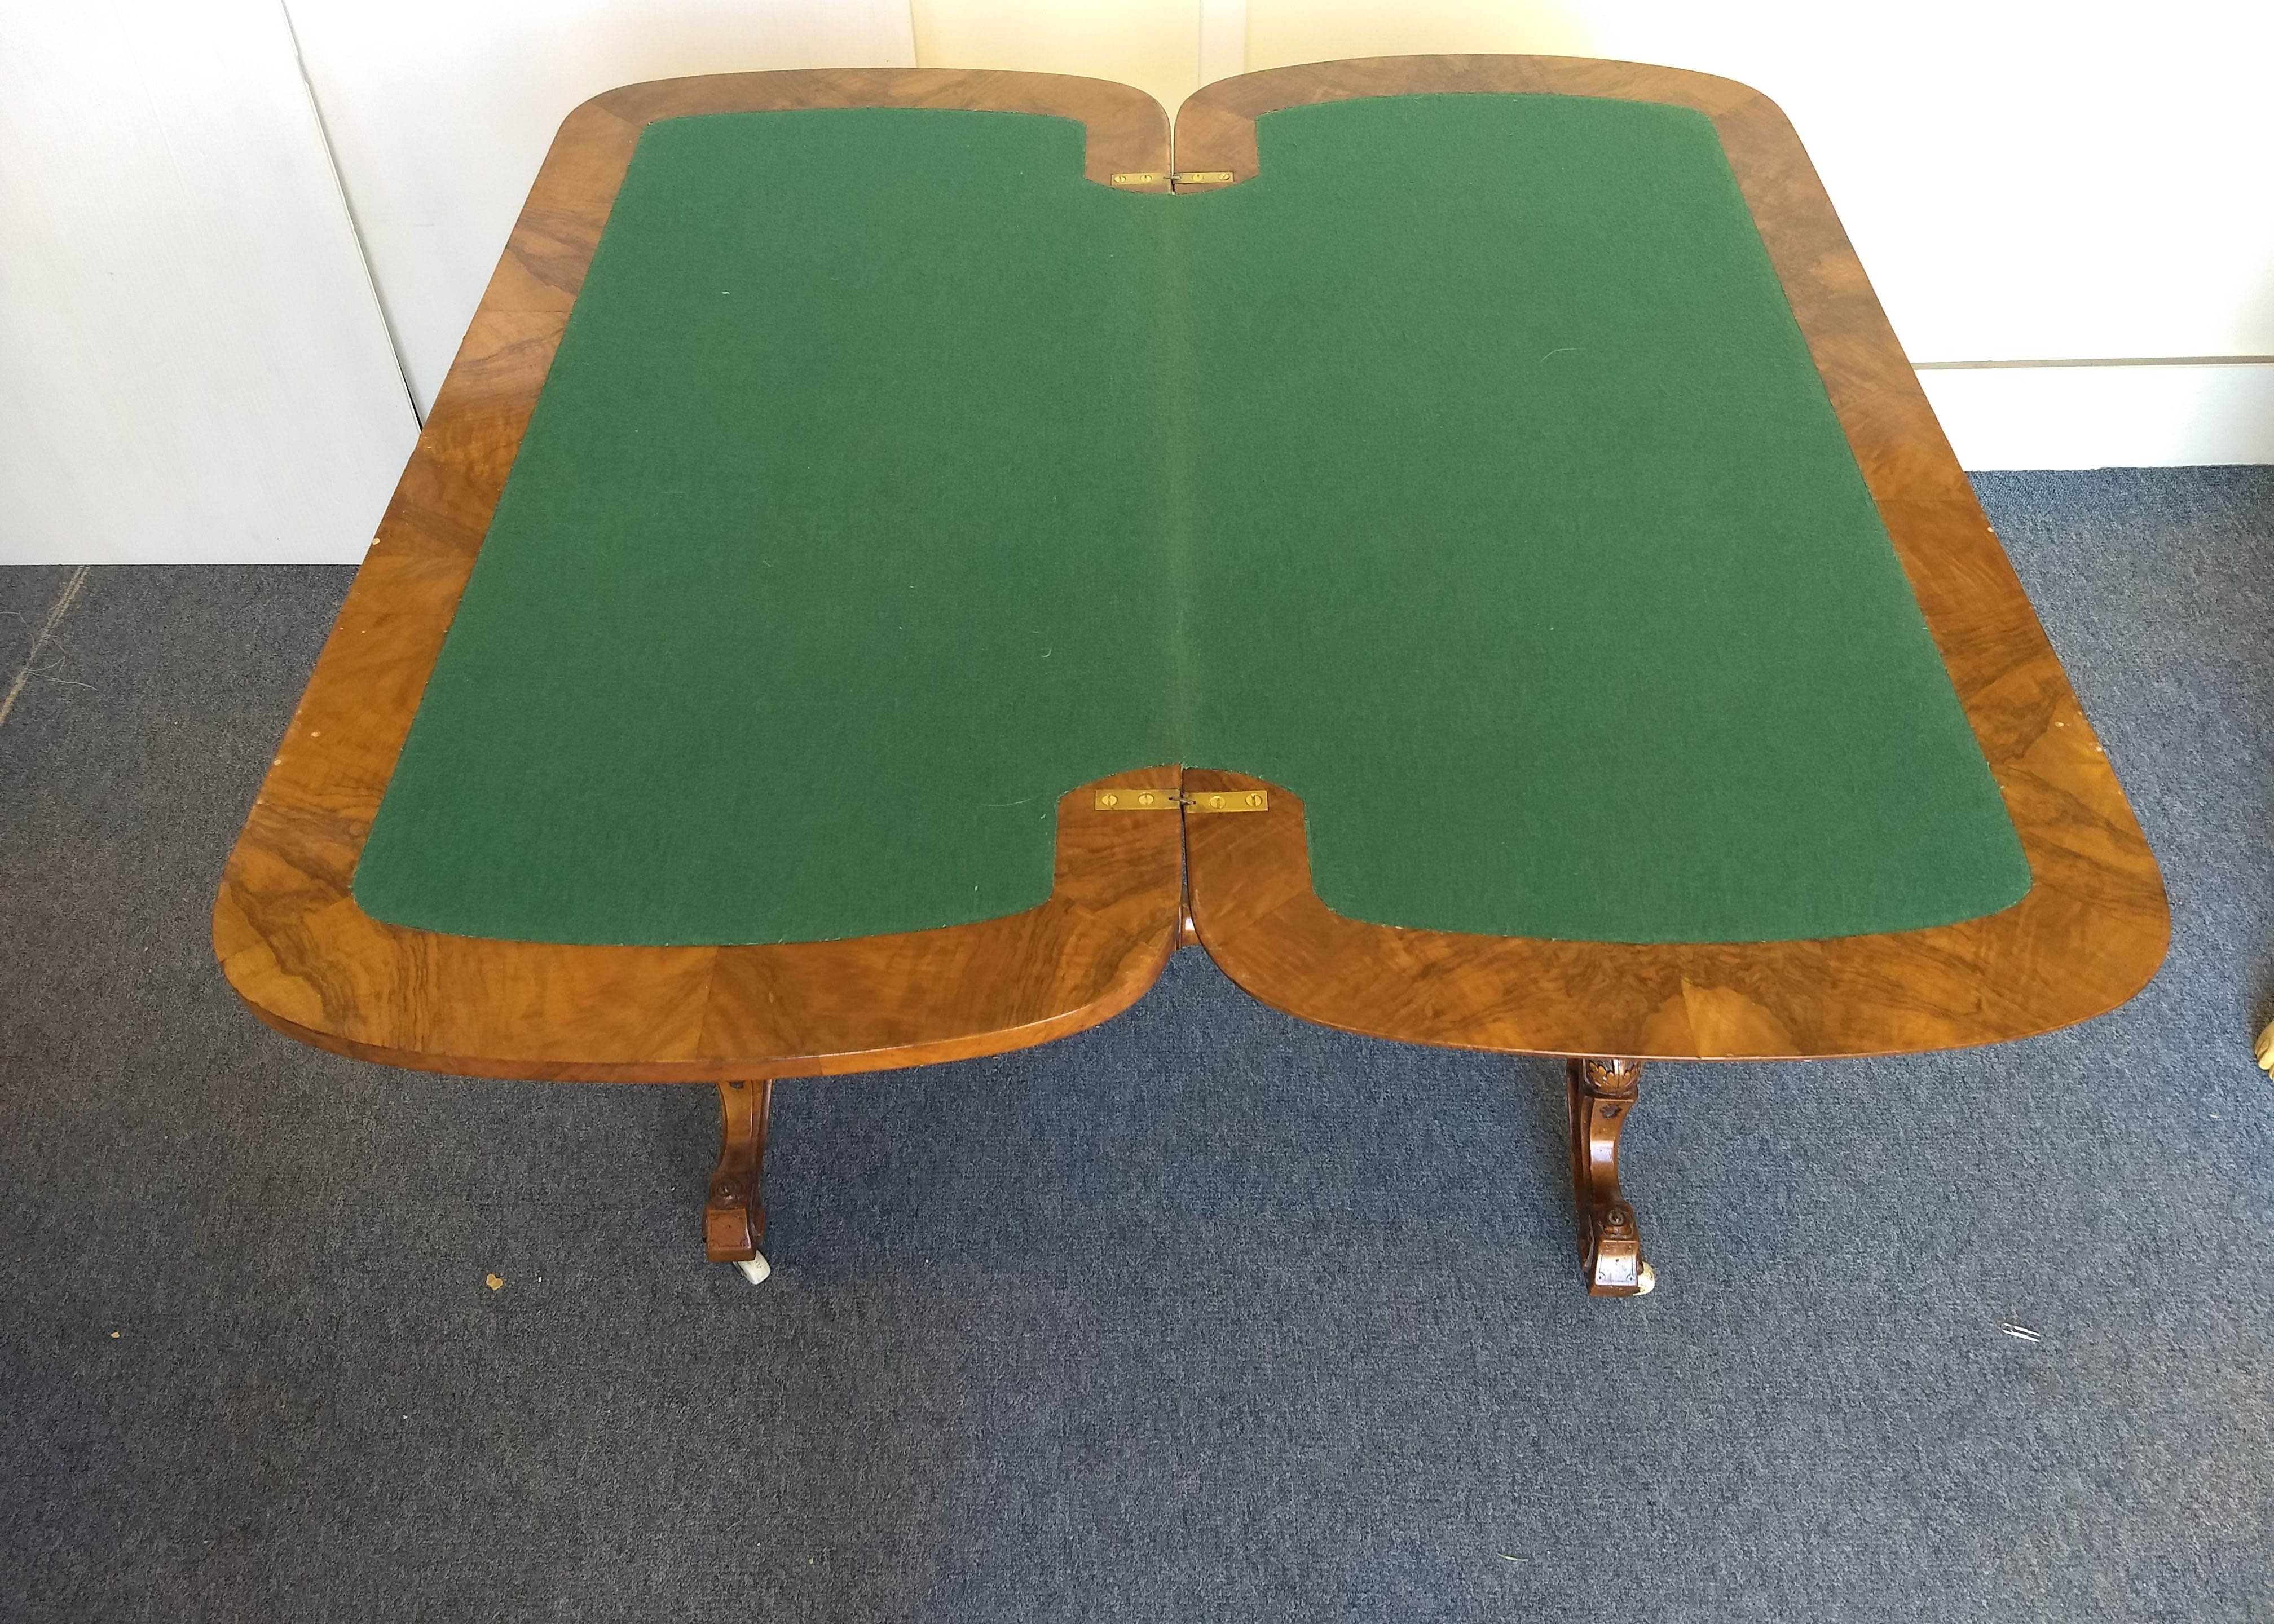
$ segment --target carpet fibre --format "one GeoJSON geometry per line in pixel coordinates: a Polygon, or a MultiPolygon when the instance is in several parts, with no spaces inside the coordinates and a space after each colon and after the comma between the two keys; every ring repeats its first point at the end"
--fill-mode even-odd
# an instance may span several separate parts
{"type": "Polygon", "coordinates": [[[0,729],[0,1609],[5,1620],[733,1618],[843,1620],[2175,1620],[2274,1617],[2274,1113],[2248,1041],[2274,1008],[2274,468],[1984,476],[1977,482],[2165,867],[2175,939],[2157,981],[2112,1018],[1997,1050],[1886,1061],[1651,1069],[1624,1158],[1661,1290],[1640,1302],[1590,1302],[1577,1280],[1555,1066],[1353,1040],[1261,1009],[1190,951],[1124,1017],[1043,1050],[918,1071],[780,1086],[768,1173],[775,1279],[758,1289],[703,1261],[695,1218],[717,1135],[708,1089],[489,1083],[396,1072],[297,1047],[244,1013],[210,961],[207,914],[222,862],[350,575],[339,569],[121,569],[72,570],[0,570],[0,683],[26,678],[0,729]]]}

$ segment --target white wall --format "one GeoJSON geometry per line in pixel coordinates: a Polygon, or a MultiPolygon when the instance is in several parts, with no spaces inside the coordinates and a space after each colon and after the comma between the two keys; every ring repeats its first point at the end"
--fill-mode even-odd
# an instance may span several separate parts
{"type": "Polygon", "coordinates": [[[554,131],[574,106],[599,92],[636,80],[702,73],[805,67],[915,65],[907,0],[285,0],[378,289],[422,413],[431,405],[554,131]]]}
{"type": "Polygon", "coordinates": [[[80,0],[70,6],[8,5],[0,24],[0,563],[338,560],[360,556],[416,429],[275,0],[80,0]]]}
{"type": "Polygon", "coordinates": [[[1200,14],[1197,0],[910,0],[917,65],[1057,72],[1105,79],[1142,88],[1173,114],[1178,103],[1199,84],[1200,14]]]}

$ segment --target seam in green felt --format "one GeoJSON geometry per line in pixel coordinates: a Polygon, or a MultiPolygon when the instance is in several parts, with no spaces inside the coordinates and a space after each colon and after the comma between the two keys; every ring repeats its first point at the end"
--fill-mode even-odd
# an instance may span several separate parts
{"type": "Polygon", "coordinates": [[[1106,772],[1174,760],[1259,773],[1305,797],[1318,892],[1337,912],[1385,924],[1606,941],[1757,940],[1907,929],[1993,912],[2027,890],[2026,862],[1706,120],[1684,109],[1561,97],[1427,96],[1329,103],[1261,120],[1261,174],[1235,189],[1174,198],[1120,193],[1081,180],[1081,126],[1037,116],[899,109],[737,114],[663,122],[643,137],[358,871],[355,894],[375,918],[462,935],[652,944],[829,939],[968,922],[1030,907],[1049,895],[1057,795],[1106,772]]]}

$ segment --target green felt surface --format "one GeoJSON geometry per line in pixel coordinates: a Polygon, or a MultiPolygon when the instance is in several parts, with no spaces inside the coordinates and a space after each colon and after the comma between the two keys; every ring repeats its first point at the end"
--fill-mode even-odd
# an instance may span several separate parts
{"type": "Polygon", "coordinates": [[[1195,466],[1189,631],[1200,671],[1186,760],[1284,782],[1305,797],[1315,891],[1335,911],[1378,923],[1578,939],[1673,941],[1819,937],[1943,923],[2007,906],[2028,889],[2027,863],[1708,119],[1690,109],[1585,98],[1434,95],[1352,101],[1271,114],[1259,121],[1260,175],[1238,187],[1189,198],[1188,289],[1200,327],[1189,438],[1195,466]]]}
{"type": "Polygon", "coordinates": [[[1035,905],[1050,891],[1055,796],[1104,772],[1171,761],[1254,771],[1306,798],[1316,888],[1332,908],[1384,924],[1609,940],[1751,940],[1905,929],[1993,912],[2027,889],[2022,855],[1706,119],[1683,109],[1555,97],[1425,96],[1336,103],[1266,116],[1259,177],[1216,194],[1134,197],[1081,180],[1080,126],[1036,116],[893,109],[734,115],[658,124],[643,139],[355,880],[375,917],[463,935],[649,944],[819,939],[967,922],[1035,905]]]}
{"type": "Polygon", "coordinates": [[[1081,180],[1082,127],[1033,116],[870,109],[689,117],[651,126],[628,173],[356,876],[356,898],[375,917],[458,934],[536,940],[664,944],[836,938],[972,921],[1033,906],[1050,891],[1058,794],[1121,767],[1174,762],[1163,492],[1151,452],[1162,409],[1163,235],[1129,199],[1081,180]]]}

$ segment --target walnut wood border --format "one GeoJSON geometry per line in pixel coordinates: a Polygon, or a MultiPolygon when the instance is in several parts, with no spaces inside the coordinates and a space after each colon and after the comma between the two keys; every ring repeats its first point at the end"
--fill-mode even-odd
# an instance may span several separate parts
{"type": "MultiPolygon", "coordinates": [[[[1667,946],[1556,942],[1386,929],[1336,916],[1312,892],[1300,801],[1275,786],[1273,810],[1261,816],[1190,820],[1187,854],[1192,915],[1205,950],[1247,992],[1299,1018],[1384,1038],[1499,1050],[1639,1057],[1797,1057],[1910,1051],[1982,1044],[2031,1035],[2105,1012],[2146,985],[2162,960],[2170,927],[2160,874],[2099,744],[1943,435],[1798,139],[1780,110],[1759,93],[1723,79],[1653,66],[1550,56],[1409,56],[1343,61],[1250,74],[1203,87],[1180,109],[1174,132],[1177,171],[1231,171],[1234,185],[1257,174],[1255,119],[1273,110],[1359,96],[1449,92],[1547,93],[1674,103],[1711,117],[2021,837],[2034,882],[2024,900],[1993,916],[1937,929],[1821,941],[1667,946]]],[[[1186,772],[1189,787],[1229,788],[1260,783],[1235,773],[1186,772]]]]}
{"type": "MultiPolygon", "coordinates": [[[[1085,177],[1168,170],[1167,118],[1152,99],[1127,86],[1057,75],[862,69],[667,79],[615,89],[577,108],[560,130],[228,863],[213,915],[215,947],[229,982],[262,1020],[307,1043],[376,1061],[461,1074],[598,1080],[694,1081],[855,1071],[957,1058],[1035,1044],[1101,1021],[1133,1002],[1161,972],[1178,925],[1182,880],[1178,818],[1101,815],[1083,791],[1060,801],[1055,890],[1042,907],[973,926],[844,942],[755,947],[608,948],[478,940],[389,927],[362,913],[349,889],[355,865],[634,147],[648,123],[697,113],[885,106],[1018,111],[1067,117],[1086,125],[1085,177]]],[[[1101,781],[1173,784],[1174,768],[1101,781]]]]}

